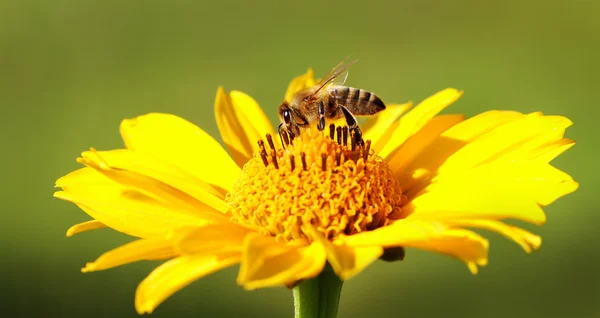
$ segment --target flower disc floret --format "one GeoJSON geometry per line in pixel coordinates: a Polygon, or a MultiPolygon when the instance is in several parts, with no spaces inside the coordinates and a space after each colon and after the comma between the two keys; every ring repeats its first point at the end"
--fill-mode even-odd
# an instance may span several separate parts
{"type": "Polygon", "coordinates": [[[354,134],[348,134],[346,127],[337,129],[339,138],[335,138],[335,130],[332,126],[330,136],[314,130],[307,130],[287,144],[284,150],[276,148],[270,136],[267,136],[268,148],[260,141],[260,148],[245,166],[226,199],[233,220],[240,223],[258,226],[263,234],[273,236],[282,241],[289,241],[310,237],[305,231],[305,225],[310,225],[329,239],[342,235],[350,235],[382,227],[401,214],[401,208],[406,199],[403,195],[399,183],[383,159],[370,151],[370,142],[356,141],[354,134]]]}

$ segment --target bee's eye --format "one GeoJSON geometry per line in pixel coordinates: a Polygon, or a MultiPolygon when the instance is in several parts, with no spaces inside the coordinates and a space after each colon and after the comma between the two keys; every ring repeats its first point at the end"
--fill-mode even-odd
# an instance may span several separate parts
{"type": "Polygon", "coordinates": [[[285,123],[288,124],[291,122],[291,114],[289,110],[288,109],[284,109],[286,110],[283,110],[283,118],[285,123]]]}

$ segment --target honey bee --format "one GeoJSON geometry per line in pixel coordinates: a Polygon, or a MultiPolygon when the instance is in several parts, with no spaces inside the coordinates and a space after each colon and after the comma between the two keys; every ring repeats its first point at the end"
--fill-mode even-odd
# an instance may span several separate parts
{"type": "Polygon", "coordinates": [[[356,60],[346,64],[342,61],[323,77],[316,85],[303,90],[295,94],[289,103],[285,101],[279,106],[278,113],[280,120],[278,130],[281,138],[282,131],[287,132],[292,139],[300,134],[300,130],[316,122],[318,130],[324,130],[326,120],[336,120],[344,118],[350,131],[354,131],[357,142],[362,143],[362,134],[355,117],[357,115],[364,116],[373,115],[387,108],[381,99],[373,93],[362,89],[344,86],[348,73],[348,69],[356,60]]]}

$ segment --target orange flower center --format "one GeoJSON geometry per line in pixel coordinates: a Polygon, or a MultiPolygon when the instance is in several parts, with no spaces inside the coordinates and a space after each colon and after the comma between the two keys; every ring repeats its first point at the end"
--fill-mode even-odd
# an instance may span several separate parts
{"type": "Polygon", "coordinates": [[[310,224],[329,239],[343,234],[350,235],[375,229],[386,225],[396,217],[400,216],[401,208],[406,199],[403,195],[398,182],[385,162],[370,150],[370,140],[363,144],[354,142],[354,134],[348,134],[347,127],[337,129],[337,139],[335,129],[331,125],[329,137],[316,130],[307,129],[283,149],[277,149],[270,136],[267,136],[269,149],[259,140],[260,149],[251,160],[247,162],[226,199],[233,220],[239,223],[255,225],[262,229],[263,234],[273,236],[282,241],[288,241],[309,237],[303,231],[303,224],[310,224]]]}

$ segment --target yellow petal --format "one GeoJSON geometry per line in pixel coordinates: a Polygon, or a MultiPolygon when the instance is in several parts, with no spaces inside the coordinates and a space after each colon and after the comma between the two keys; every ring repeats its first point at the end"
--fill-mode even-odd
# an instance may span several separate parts
{"type": "Polygon", "coordinates": [[[188,194],[158,180],[148,176],[133,171],[125,170],[110,166],[98,152],[93,150],[88,152],[84,152],[78,161],[94,169],[104,175],[126,187],[135,190],[148,196],[164,202],[177,208],[181,211],[186,211],[191,215],[200,217],[207,221],[219,222],[227,219],[224,215],[205,203],[195,199],[188,194]]]}
{"type": "Polygon", "coordinates": [[[362,270],[375,261],[383,254],[383,248],[379,246],[359,247],[352,247],[345,245],[328,244],[327,253],[327,258],[332,266],[338,277],[343,280],[348,280],[361,272],[362,270]]]}
{"type": "Polygon", "coordinates": [[[204,131],[193,124],[181,118],[168,114],[153,113],[123,121],[120,128],[122,137],[127,148],[142,153],[147,154],[158,159],[180,167],[207,183],[213,185],[223,193],[228,192],[235,179],[239,176],[240,170],[220,144],[204,131]]]}
{"type": "Polygon", "coordinates": [[[412,107],[412,103],[411,102],[404,104],[398,104],[386,105],[386,109],[371,117],[363,126],[365,140],[371,140],[372,144],[371,148],[377,153],[380,151],[390,138],[395,128],[392,124],[403,114],[412,107]]]}
{"type": "Polygon", "coordinates": [[[233,91],[228,95],[221,86],[216,93],[215,108],[216,121],[222,137],[232,156],[240,168],[252,157],[254,152],[259,149],[257,143],[259,139],[265,139],[265,135],[268,134],[275,136],[272,126],[269,120],[257,103],[250,96],[238,91],[233,91]]]}
{"type": "Polygon", "coordinates": [[[432,118],[445,108],[454,102],[462,95],[462,91],[450,88],[448,88],[433,95],[423,101],[412,110],[401,118],[396,128],[392,133],[390,138],[381,151],[379,151],[379,155],[384,158],[403,143],[411,136],[418,131],[432,118]]]}
{"type": "Polygon", "coordinates": [[[421,130],[410,137],[398,148],[388,155],[386,159],[392,171],[398,176],[407,172],[406,167],[428,146],[440,136],[444,131],[465,119],[463,115],[443,115],[431,119],[421,130]]]}
{"type": "Polygon", "coordinates": [[[466,227],[470,227],[483,229],[496,232],[512,240],[518,244],[528,253],[538,249],[541,245],[542,240],[540,236],[531,233],[525,230],[515,226],[508,225],[502,222],[489,220],[466,220],[451,220],[449,223],[455,226],[466,227]]]}
{"type": "Polygon", "coordinates": [[[302,246],[278,243],[272,237],[266,237],[257,233],[246,236],[245,247],[244,254],[237,280],[238,284],[242,285],[245,289],[252,289],[285,285],[299,280],[312,278],[316,276],[321,272],[325,265],[326,257],[326,252],[322,245],[318,244],[313,244],[306,246],[302,246]]]}
{"type": "Polygon", "coordinates": [[[494,219],[498,220],[510,218],[517,219],[536,224],[543,224],[546,220],[545,214],[541,207],[525,193],[512,192],[497,193],[501,191],[512,190],[507,188],[503,189],[496,187],[492,189],[486,189],[475,186],[467,189],[461,189],[438,191],[431,193],[426,193],[417,197],[403,208],[408,213],[439,220],[469,218],[494,219]]]}
{"type": "Polygon", "coordinates": [[[575,141],[567,138],[563,138],[557,141],[541,147],[531,154],[531,158],[539,159],[540,161],[549,163],[550,162],[564,152],[574,146],[575,141]]]}
{"type": "Polygon", "coordinates": [[[468,143],[500,126],[513,121],[525,118],[524,114],[514,111],[504,111],[494,110],[481,113],[462,122],[447,130],[443,135],[448,138],[463,141],[468,143]]]}
{"type": "Polygon", "coordinates": [[[224,256],[199,254],[201,255],[187,255],[181,256],[166,262],[157,268],[145,279],[141,282],[136,291],[135,304],[136,309],[139,314],[148,313],[152,313],[157,306],[173,294],[196,280],[202,277],[240,262],[240,255],[230,255],[224,256]]]}
{"type": "Polygon", "coordinates": [[[339,240],[333,243],[328,240],[321,234],[309,225],[305,225],[307,231],[311,234],[311,238],[324,247],[327,253],[327,259],[338,277],[343,280],[350,279],[359,273],[365,268],[380,257],[384,251],[382,246],[350,246],[345,244],[343,240],[339,240]]]}
{"type": "Polygon", "coordinates": [[[198,215],[190,214],[189,211],[183,211],[173,205],[149,196],[136,190],[124,186],[114,181],[91,168],[87,167],[73,172],[57,180],[56,184],[64,190],[55,193],[55,197],[75,203],[85,212],[94,219],[118,231],[137,237],[148,237],[162,235],[171,230],[186,225],[199,225],[207,223],[198,215]]]}
{"type": "Polygon", "coordinates": [[[500,126],[461,148],[461,149],[448,158],[438,170],[440,174],[460,174],[466,170],[481,164],[504,158],[509,158],[512,154],[519,158],[524,154],[520,151],[521,146],[529,150],[528,142],[538,143],[537,147],[561,138],[562,134],[566,128],[572,124],[567,118],[559,116],[526,116],[518,120],[512,121],[500,126]]]}
{"type": "Polygon", "coordinates": [[[481,166],[458,175],[440,176],[437,181],[425,188],[411,203],[404,207],[407,213],[413,213],[442,220],[449,219],[475,218],[500,219],[513,218],[536,224],[543,224],[546,218],[541,206],[549,204],[558,198],[575,190],[578,184],[572,180],[570,176],[547,164],[534,161],[527,162],[495,162],[481,166]]]}
{"type": "Polygon", "coordinates": [[[578,185],[569,175],[542,161],[525,161],[495,162],[477,167],[463,174],[460,180],[450,176],[446,177],[440,177],[440,182],[436,183],[427,189],[433,191],[437,191],[436,187],[452,187],[452,184],[457,185],[469,184],[473,186],[480,186],[490,188],[498,187],[498,192],[502,192],[503,189],[513,189],[509,192],[520,192],[528,195],[537,203],[543,206],[548,205],[563,196],[574,191],[578,185]]]}
{"type": "Polygon", "coordinates": [[[465,262],[474,274],[477,270],[477,265],[484,266],[487,262],[487,257],[488,243],[486,239],[471,231],[460,229],[455,229],[449,228],[441,223],[432,221],[413,219],[411,217],[397,221],[391,225],[377,229],[373,231],[365,232],[340,238],[349,246],[360,247],[372,246],[389,247],[411,247],[439,253],[455,257],[465,262]]]}
{"type": "Polygon", "coordinates": [[[443,164],[445,160],[466,145],[479,137],[508,122],[520,119],[526,117],[523,114],[511,111],[488,111],[468,119],[451,127],[434,140],[423,150],[397,174],[402,189],[408,190],[405,194],[411,201],[414,195],[430,184],[433,177],[437,175],[439,167],[443,164]]]}
{"type": "Polygon", "coordinates": [[[106,226],[105,224],[97,220],[92,220],[84,222],[71,226],[67,231],[66,236],[68,237],[87,231],[101,228],[105,228],[106,226]]]}
{"type": "Polygon", "coordinates": [[[296,77],[292,80],[288,86],[285,96],[285,101],[290,102],[294,96],[294,95],[303,90],[316,85],[316,82],[314,78],[314,73],[312,69],[313,68],[309,68],[305,74],[296,77]]]}
{"type": "Polygon", "coordinates": [[[243,243],[244,239],[252,230],[231,222],[225,222],[217,224],[208,224],[189,231],[176,238],[176,246],[179,251],[184,254],[215,253],[218,251],[236,251],[240,252],[243,248],[243,243]]]}
{"type": "Polygon", "coordinates": [[[226,211],[226,205],[223,200],[224,196],[210,185],[197,178],[197,177],[171,164],[154,159],[152,157],[126,149],[120,149],[108,151],[84,152],[82,156],[101,160],[112,169],[117,170],[129,171],[141,175],[146,176],[159,181],[184,193],[191,196],[204,204],[222,212],[226,211]]]}
{"type": "Polygon", "coordinates": [[[173,247],[172,242],[162,237],[152,237],[154,238],[140,239],[121,246],[103,254],[93,262],[87,264],[82,270],[82,272],[89,272],[103,270],[130,263],[136,262],[142,260],[160,260],[170,258],[176,256],[177,254],[173,247]]]}

